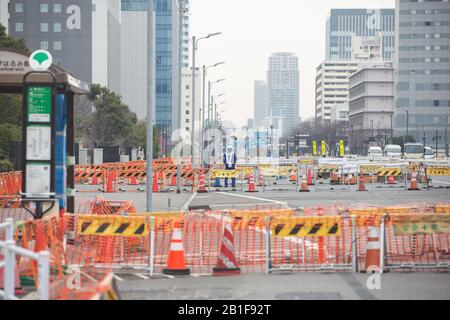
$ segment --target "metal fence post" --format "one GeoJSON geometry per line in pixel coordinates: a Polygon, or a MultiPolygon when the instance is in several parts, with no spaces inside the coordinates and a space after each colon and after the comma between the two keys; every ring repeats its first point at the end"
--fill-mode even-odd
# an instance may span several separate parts
{"type": "Polygon", "coordinates": [[[271,239],[270,238],[271,229],[270,228],[271,222],[270,218],[268,224],[267,222],[266,231],[266,274],[270,274],[271,270],[271,260],[270,243],[271,239]]]}
{"type": "Polygon", "coordinates": [[[357,273],[358,271],[358,258],[357,241],[358,237],[357,236],[357,231],[356,216],[352,216],[351,218],[352,228],[352,267],[353,273],[357,273]]]}
{"type": "Polygon", "coordinates": [[[12,300],[16,297],[14,296],[15,290],[15,285],[14,281],[15,277],[15,253],[13,249],[16,243],[12,240],[5,240],[5,254],[4,277],[4,290],[5,300],[12,300]]]}
{"type": "Polygon", "coordinates": [[[49,300],[49,288],[50,266],[50,255],[49,251],[39,252],[38,261],[39,268],[38,273],[38,292],[40,300],[49,300]]]}
{"type": "Polygon", "coordinates": [[[149,264],[149,273],[150,277],[153,277],[154,275],[154,266],[155,246],[155,228],[154,223],[155,225],[154,217],[150,217],[150,241],[149,264]]]}
{"type": "Polygon", "coordinates": [[[6,223],[8,224],[6,228],[6,236],[5,240],[14,240],[14,220],[12,218],[8,218],[7,220],[6,218],[6,223]]]}
{"type": "Polygon", "coordinates": [[[384,274],[385,256],[384,258],[385,250],[385,223],[386,215],[383,215],[381,222],[380,231],[380,274],[384,274]]]}

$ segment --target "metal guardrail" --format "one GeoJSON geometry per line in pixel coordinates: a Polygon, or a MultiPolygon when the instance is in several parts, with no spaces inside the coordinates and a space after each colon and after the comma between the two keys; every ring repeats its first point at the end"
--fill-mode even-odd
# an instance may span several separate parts
{"type": "Polygon", "coordinates": [[[9,218],[5,222],[0,224],[0,230],[4,229],[6,233],[5,241],[0,240],[0,248],[2,248],[4,252],[4,261],[0,263],[0,268],[4,268],[4,290],[0,290],[0,296],[7,300],[19,300],[15,295],[16,263],[16,255],[20,255],[37,261],[38,265],[38,287],[37,292],[40,300],[49,300],[49,286],[50,264],[50,253],[47,251],[43,251],[38,253],[16,246],[14,239],[14,224],[13,219],[9,218]]]}

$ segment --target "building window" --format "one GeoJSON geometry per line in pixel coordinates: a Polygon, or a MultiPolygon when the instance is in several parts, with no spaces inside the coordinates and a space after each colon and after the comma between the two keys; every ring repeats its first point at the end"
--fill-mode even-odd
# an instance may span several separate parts
{"type": "Polygon", "coordinates": [[[40,12],[43,13],[48,13],[48,4],[40,4],[40,12]]]}
{"type": "Polygon", "coordinates": [[[53,26],[53,31],[56,32],[61,32],[62,26],[61,28],[61,23],[54,23],[53,26]]]}
{"type": "Polygon", "coordinates": [[[440,103],[439,104],[439,100],[434,100],[434,107],[439,107],[440,103]]]}
{"type": "Polygon", "coordinates": [[[188,109],[186,112],[186,115],[189,115],[190,113],[190,111],[188,109]]]}
{"type": "Polygon", "coordinates": [[[43,50],[47,50],[49,49],[48,42],[49,41],[41,41],[40,44],[40,48],[43,50]]]}
{"type": "Polygon", "coordinates": [[[43,32],[48,32],[48,23],[41,23],[40,26],[40,31],[43,32]]]}
{"type": "Polygon", "coordinates": [[[23,32],[23,23],[19,22],[20,23],[16,23],[15,26],[15,31],[18,32],[23,32]]]}
{"type": "Polygon", "coordinates": [[[189,119],[186,119],[186,123],[189,123],[190,122],[189,119]]]}
{"type": "Polygon", "coordinates": [[[56,13],[61,13],[62,9],[61,11],[61,4],[57,3],[55,4],[53,4],[53,12],[56,13]]]}
{"type": "Polygon", "coordinates": [[[56,50],[62,50],[62,45],[61,41],[54,41],[53,45],[53,49],[56,50]]]}
{"type": "Polygon", "coordinates": [[[23,11],[23,3],[16,3],[15,6],[15,12],[18,13],[22,13],[23,11]]]}

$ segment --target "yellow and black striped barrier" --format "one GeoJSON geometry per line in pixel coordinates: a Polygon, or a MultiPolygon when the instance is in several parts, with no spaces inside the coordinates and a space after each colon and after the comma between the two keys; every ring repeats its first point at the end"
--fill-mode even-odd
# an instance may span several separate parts
{"type": "Polygon", "coordinates": [[[213,170],[211,174],[211,179],[222,178],[238,178],[239,176],[239,170],[213,170]]]}
{"type": "Polygon", "coordinates": [[[90,236],[105,236],[128,237],[146,237],[149,233],[149,229],[147,221],[145,217],[131,216],[79,216],[77,223],[77,231],[79,235],[90,236]]]}
{"type": "Polygon", "coordinates": [[[392,176],[396,177],[404,175],[403,174],[403,172],[401,168],[388,168],[390,169],[378,170],[377,172],[377,176],[380,177],[387,177],[392,176]]]}
{"type": "Polygon", "coordinates": [[[272,234],[277,237],[308,237],[331,236],[341,236],[341,217],[335,216],[337,217],[313,217],[277,218],[273,220],[271,226],[272,234]]]}

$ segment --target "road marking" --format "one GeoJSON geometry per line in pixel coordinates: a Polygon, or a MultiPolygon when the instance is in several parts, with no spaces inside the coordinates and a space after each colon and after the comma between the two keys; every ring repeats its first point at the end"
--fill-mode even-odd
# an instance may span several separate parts
{"type": "Polygon", "coordinates": [[[438,183],[443,184],[450,185],[450,183],[448,182],[446,182],[432,179],[434,180],[432,181],[438,183]]]}
{"type": "Polygon", "coordinates": [[[162,276],[170,279],[175,279],[175,277],[174,276],[162,274],[162,276]]]}
{"type": "Polygon", "coordinates": [[[125,280],[120,277],[116,275],[113,275],[114,278],[119,281],[123,281],[125,280]]]}
{"type": "Polygon", "coordinates": [[[284,202],[273,200],[262,198],[255,197],[243,195],[220,192],[217,192],[217,194],[220,194],[230,196],[238,197],[247,199],[264,201],[273,203],[278,204],[284,207],[285,208],[289,208],[286,202],[284,202]]]}
{"type": "Polygon", "coordinates": [[[194,199],[197,195],[196,191],[187,201],[182,208],[181,211],[186,212],[188,211],[190,205],[194,199]]]}
{"type": "Polygon", "coordinates": [[[149,280],[149,277],[146,276],[138,273],[134,273],[134,275],[145,280],[149,280]]]}

